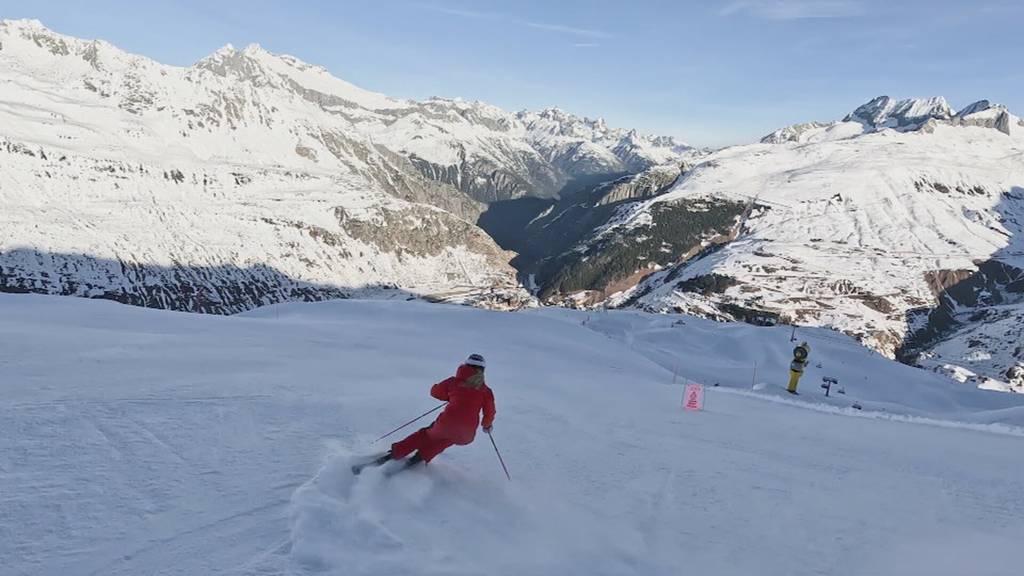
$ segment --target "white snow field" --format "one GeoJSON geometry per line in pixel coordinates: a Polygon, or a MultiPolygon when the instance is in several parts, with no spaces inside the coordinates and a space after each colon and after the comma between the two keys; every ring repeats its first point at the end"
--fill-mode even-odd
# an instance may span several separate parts
{"type": "Polygon", "coordinates": [[[1012,575],[1024,567],[1024,398],[976,389],[888,361],[829,331],[797,333],[812,342],[811,365],[798,397],[779,398],[792,345],[789,331],[623,312],[593,315],[559,309],[506,313],[411,302],[350,301],[281,305],[238,316],[204,316],[128,307],[108,302],[25,295],[0,295],[0,571],[4,576],[276,574],[359,575],[1012,575]],[[438,404],[426,393],[470,352],[484,353],[498,408],[494,436],[513,477],[506,480],[485,434],[467,447],[454,447],[425,467],[386,478],[379,469],[354,477],[347,471],[353,457],[378,450],[371,439],[438,404]],[[703,413],[680,410],[683,378],[709,383],[703,413]],[[847,392],[824,401],[816,382],[823,375],[837,376],[847,392]]]}

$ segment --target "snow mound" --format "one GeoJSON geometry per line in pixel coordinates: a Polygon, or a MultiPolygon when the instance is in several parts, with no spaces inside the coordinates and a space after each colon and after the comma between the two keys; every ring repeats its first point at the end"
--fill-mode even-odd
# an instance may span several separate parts
{"type": "Polygon", "coordinates": [[[440,462],[387,476],[385,472],[401,465],[394,463],[354,476],[349,467],[360,459],[342,451],[329,456],[316,476],[297,490],[292,498],[290,562],[296,572],[348,575],[413,574],[519,574],[570,573],[582,566],[593,566],[592,574],[635,573],[646,561],[636,550],[642,536],[629,524],[608,524],[585,510],[565,505],[572,495],[507,483],[503,477],[483,475],[440,462]]]}

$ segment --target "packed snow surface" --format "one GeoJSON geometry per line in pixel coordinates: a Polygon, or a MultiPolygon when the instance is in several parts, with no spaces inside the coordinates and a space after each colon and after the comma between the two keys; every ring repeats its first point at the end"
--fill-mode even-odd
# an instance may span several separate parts
{"type": "Polygon", "coordinates": [[[780,393],[792,347],[789,330],[624,312],[593,314],[553,309],[508,313],[408,302],[347,301],[270,307],[240,316],[202,316],[121,306],[110,302],[0,294],[0,558],[4,575],[281,574],[373,575],[508,574],[1009,575],[1024,565],[1024,459],[1024,401],[1017,396],[980,391],[887,360],[830,331],[797,332],[811,344],[811,363],[797,398],[780,393]],[[430,466],[387,478],[377,469],[354,478],[347,470],[354,458],[381,449],[371,439],[437,404],[426,393],[470,352],[484,353],[499,409],[494,436],[513,477],[507,482],[486,436],[442,454],[430,466]],[[708,384],[704,412],[681,411],[681,385],[692,380],[708,384]],[[824,374],[838,378],[846,393],[825,399],[817,385],[824,374]]]}

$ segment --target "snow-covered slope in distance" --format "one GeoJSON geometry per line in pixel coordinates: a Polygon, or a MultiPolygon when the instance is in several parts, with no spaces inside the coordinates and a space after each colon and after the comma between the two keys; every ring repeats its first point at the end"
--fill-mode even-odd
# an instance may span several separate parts
{"type": "MultiPolygon", "coordinates": [[[[971,315],[931,313],[937,305],[969,312],[986,305],[1007,305],[1019,301],[1018,275],[1024,267],[1021,228],[1024,223],[1024,130],[1019,119],[999,107],[978,104],[953,117],[921,119],[920,110],[935,108],[912,103],[888,106],[869,120],[878,126],[859,121],[804,125],[776,133],[764,143],[719,150],[687,174],[665,195],[629,206],[611,228],[647,226],[654,208],[703,198],[751,203],[752,209],[736,239],[715,250],[705,250],[700,257],[652,274],[638,287],[610,300],[612,305],[630,304],[651,310],[676,310],[728,319],[743,311],[776,314],[789,323],[834,327],[887,354],[924,351],[947,333],[955,321],[970,321],[971,315]],[[897,109],[912,113],[918,124],[885,116],[897,109]]],[[[1022,358],[1009,354],[981,373],[997,379],[1022,358]]]]}
{"type": "Polygon", "coordinates": [[[681,572],[801,576],[813,574],[1010,574],[1024,561],[1017,543],[1024,527],[1024,470],[1017,454],[1024,439],[1022,397],[970,389],[882,358],[824,331],[812,333],[813,359],[838,375],[848,394],[835,399],[881,402],[860,412],[824,402],[809,373],[797,401],[772,393],[785,379],[790,345],[789,330],[615,311],[587,320],[586,313],[552,309],[513,314],[417,303],[356,301],[284,305],[230,317],[177,314],[100,302],[29,295],[0,295],[0,355],[6,400],[0,408],[0,469],[13,471],[0,476],[0,551],[5,573],[43,576],[221,574],[388,576],[445,573],[667,575],[681,572]],[[354,479],[347,470],[353,456],[379,448],[371,439],[433,406],[427,387],[450,373],[469,351],[484,353],[499,407],[494,436],[513,477],[508,483],[486,438],[447,451],[426,468],[384,480],[376,470],[354,479]],[[680,405],[683,378],[722,385],[707,389],[705,412],[683,413],[680,405]],[[749,393],[751,360],[767,390],[749,393]]]}
{"type": "Polygon", "coordinates": [[[1024,393],[1024,304],[999,305],[991,303],[961,310],[955,301],[951,300],[947,307],[953,309],[956,322],[944,336],[921,352],[915,361],[921,366],[946,374],[959,381],[973,384],[983,388],[1024,393]]]}

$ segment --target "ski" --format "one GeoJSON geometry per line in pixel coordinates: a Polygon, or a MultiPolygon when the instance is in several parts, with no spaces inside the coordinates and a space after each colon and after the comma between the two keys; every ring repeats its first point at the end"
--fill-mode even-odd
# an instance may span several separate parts
{"type": "Polygon", "coordinates": [[[389,468],[384,471],[384,476],[389,478],[400,472],[411,469],[423,461],[418,455],[414,455],[414,456],[402,462],[401,465],[389,468]]]}
{"type": "Polygon", "coordinates": [[[363,462],[352,465],[351,470],[354,475],[359,475],[362,471],[364,469],[371,466],[375,467],[384,465],[391,460],[391,453],[389,452],[373,457],[363,462]]]}

